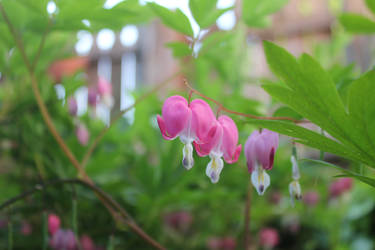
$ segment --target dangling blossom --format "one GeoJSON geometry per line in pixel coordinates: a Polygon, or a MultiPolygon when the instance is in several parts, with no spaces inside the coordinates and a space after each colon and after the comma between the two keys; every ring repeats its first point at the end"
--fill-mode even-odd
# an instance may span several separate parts
{"type": "Polygon", "coordinates": [[[76,136],[78,140],[81,145],[86,146],[89,140],[90,135],[89,132],[84,124],[80,123],[78,125],[76,129],[76,136]]]}
{"type": "Polygon", "coordinates": [[[75,116],[77,115],[78,107],[76,99],[73,97],[69,97],[68,100],[68,107],[69,113],[71,116],[75,116]]]}
{"type": "Polygon", "coordinates": [[[90,86],[88,89],[88,102],[89,106],[94,107],[96,107],[97,102],[98,98],[98,93],[96,87],[90,86]]]}
{"type": "Polygon", "coordinates": [[[105,79],[101,77],[99,77],[97,86],[98,92],[103,102],[108,108],[112,108],[114,104],[114,100],[112,94],[112,86],[110,82],[109,82],[105,79]]]}
{"type": "Polygon", "coordinates": [[[195,99],[189,105],[185,98],[181,96],[172,96],[167,98],[163,105],[162,112],[162,116],[157,116],[158,125],[164,139],[168,140],[172,140],[178,137],[184,145],[183,150],[183,156],[182,165],[188,170],[192,168],[194,164],[192,142],[203,143],[207,141],[215,132],[215,117],[209,105],[204,101],[200,99],[195,99]]]}
{"type": "Polygon", "coordinates": [[[55,233],[54,233],[50,241],[50,245],[52,249],[57,250],[75,250],[77,246],[77,243],[74,234],[71,230],[66,230],[60,229],[55,233]]]}
{"type": "Polygon", "coordinates": [[[295,156],[293,155],[291,156],[292,170],[292,176],[293,180],[289,185],[289,190],[291,201],[292,206],[294,206],[294,200],[300,200],[302,197],[301,187],[299,183],[300,175],[299,170],[298,163],[295,156]]]}
{"type": "Polygon", "coordinates": [[[32,227],[30,223],[26,221],[23,221],[21,226],[21,230],[20,230],[23,235],[27,236],[31,234],[32,232],[32,227]]]}
{"type": "Polygon", "coordinates": [[[329,188],[329,193],[331,198],[334,198],[339,196],[346,192],[351,190],[353,185],[353,181],[351,178],[347,178],[340,178],[331,184],[329,188]]]}
{"type": "Polygon", "coordinates": [[[206,175],[210,178],[212,183],[216,183],[219,181],[220,175],[224,165],[223,157],[225,161],[230,164],[237,162],[238,159],[241,152],[242,147],[241,145],[237,145],[238,141],[238,130],[233,120],[229,117],[225,115],[221,115],[216,122],[216,128],[211,139],[206,143],[200,144],[195,142],[194,145],[198,155],[202,157],[209,155],[210,159],[211,159],[207,166],[206,171],[206,175]]]}
{"type": "Polygon", "coordinates": [[[305,204],[310,207],[314,207],[319,201],[319,194],[315,191],[311,191],[304,193],[303,198],[304,205],[305,204]]]}
{"type": "Polygon", "coordinates": [[[260,231],[259,236],[259,244],[263,247],[267,249],[271,249],[278,245],[279,241],[279,236],[278,231],[272,228],[264,228],[260,231]]]}
{"type": "Polygon", "coordinates": [[[278,145],[279,138],[278,134],[266,129],[260,131],[256,130],[249,136],[245,145],[245,154],[247,161],[247,165],[249,173],[251,173],[251,180],[253,185],[257,191],[259,195],[263,195],[265,191],[270,184],[270,177],[265,170],[271,170],[273,166],[275,153],[277,149],[278,145]]]}
{"type": "Polygon", "coordinates": [[[80,245],[82,250],[95,250],[96,248],[94,243],[92,239],[92,238],[87,235],[82,235],[80,239],[80,245]]]}
{"type": "Polygon", "coordinates": [[[48,230],[51,235],[52,235],[58,231],[60,227],[60,219],[57,215],[53,214],[49,214],[48,219],[48,230]]]}

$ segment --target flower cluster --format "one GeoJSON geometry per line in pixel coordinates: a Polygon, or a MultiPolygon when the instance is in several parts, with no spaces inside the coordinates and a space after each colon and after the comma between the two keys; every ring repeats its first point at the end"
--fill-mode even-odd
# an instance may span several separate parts
{"type": "Polygon", "coordinates": [[[54,214],[50,214],[48,217],[48,231],[51,237],[49,242],[50,248],[57,250],[79,250],[77,249],[86,250],[94,250],[99,249],[95,245],[92,239],[88,235],[83,235],[80,239],[78,244],[76,237],[72,230],[68,229],[64,229],[60,228],[61,222],[58,216],[54,214]]]}
{"type": "Polygon", "coordinates": [[[245,145],[245,153],[247,160],[247,165],[249,173],[251,173],[251,181],[253,185],[256,189],[259,195],[263,195],[265,191],[270,184],[270,177],[265,170],[271,170],[273,166],[275,153],[277,149],[279,137],[277,133],[264,129],[260,131],[254,131],[249,137],[245,145]]]}
{"type": "Polygon", "coordinates": [[[182,164],[188,170],[192,168],[194,164],[193,153],[193,144],[199,157],[209,156],[211,159],[206,169],[206,175],[210,178],[212,183],[217,183],[224,165],[224,161],[230,164],[237,161],[241,151],[241,145],[237,145],[238,141],[238,130],[233,120],[227,116],[221,115],[216,119],[209,105],[204,100],[196,99],[189,103],[183,96],[171,96],[165,102],[162,109],[162,116],[157,115],[157,121],[163,137],[167,140],[172,140],[178,137],[184,145],[183,150],[183,155],[182,164]]]}

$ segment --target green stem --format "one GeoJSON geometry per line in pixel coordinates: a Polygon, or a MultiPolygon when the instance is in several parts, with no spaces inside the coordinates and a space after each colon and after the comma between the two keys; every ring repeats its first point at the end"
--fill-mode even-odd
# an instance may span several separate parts
{"type": "Polygon", "coordinates": [[[42,227],[43,241],[43,248],[41,249],[46,250],[47,250],[48,244],[48,217],[47,212],[44,211],[42,217],[42,221],[43,219],[42,223],[43,223],[42,227]]]}
{"type": "Polygon", "coordinates": [[[12,250],[13,248],[13,224],[11,219],[9,216],[8,227],[8,250],[12,250]]]}

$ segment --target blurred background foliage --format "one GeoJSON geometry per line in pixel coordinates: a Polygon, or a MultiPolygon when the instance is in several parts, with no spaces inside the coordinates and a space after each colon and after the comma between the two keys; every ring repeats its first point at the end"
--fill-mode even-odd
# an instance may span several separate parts
{"type": "MultiPolygon", "coordinates": [[[[274,170],[270,171],[272,184],[263,197],[257,196],[250,184],[244,154],[235,165],[225,165],[219,184],[212,185],[204,173],[208,159],[195,157],[195,167],[186,172],[181,165],[181,144],[178,140],[164,141],[157,126],[156,120],[166,96],[177,94],[187,97],[188,93],[179,79],[159,93],[151,96],[136,105],[133,122],[124,117],[113,125],[94,152],[86,167],[87,174],[104,190],[112,195],[135,219],[144,230],[169,249],[243,249],[245,204],[248,190],[252,190],[250,225],[251,249],[258,249],[265,245],[260,238],[261,229],[274,228],[280,237],[274,249],[373,249],[375,236],[375,195],[373,187],[356,179],[350,189],[337,194],[332,192],[332,186],[341,171],[318,162],[300,161],[301,185],[305,198],[292,207],[289,200],[288,185],[291,180],[291,157],[293,137],[282,136],[276,157],[274,170]],[[216,243],[223,239],[232,240],[233,244],[216,243]]],[[[253,33],[272,25],[272,14],[282,9],[289,2],[284,0],[244,0],[231,7],[218,8],[216,0],[189,0],[189,8],[199,28],[192,28],[190,19],[180,9],[172,10],[155,3],[146,3],[136,0],[125,0],[108,9],[104,0],[32,0],[2,0],[1,3],[25,45],[27,58],[37,61],[35,68],[38,85],[55,125],[71,150],[81,160],[88,147],[80,144],[75,132],[78,121],[87,127],[91,142],[107,124],[94,115],[94,108],[74,118],[68,111],[67,101],[80,87],[89,85],[88,73],[82,69],[63,77],[57,82],[65,88],[65,97],[59,97],[53,86],[56,82],[53,75],[47,73],[53,62],[75,56],[74,48],[78,32],[84,30],[95,33],[105,28],[117,31],[130,24],[145,27],[159,18],[165,26],[184,35],[184,39],[170,42],[165,45],[177,60],[178,69],[194,88],[220,102],[229,109],[254,115],[285,116],[302,119],[304,115],[272,98],[253,98],[246,93],[261,89],[262,84],[282,84],[279,79],[268,74],[252,75],[250,69],[258,65],[253,33]],[[238,14],[235,26],[229,30],[221,30],[216,27],[217,18],[228,11],[234,11],[238,14]],[[56,10],[47,12],[52,1],[56,10]],[[45,43],[41,52],[38,46],[41,42],[45,43]]],[[[0,15],[0,69],[1,75],[0,110],[0,202],[4,201],[45,181],[77,177],[77,173],[46,127],[32,93],[26,66],[4,19],[0,15]]],[[[77,222],[79,235],[85,234],[91,237],[98,249],[150,249],[151,247],[126,227],[119,227],[93,193],[84,186],[58,185],[46,189],[1,211],[0,218],[0,249],[9,247],[9,223],[13,226],[13,249],[40,249],[43,244],[43,214],[54,213],[61,218],[63,228],[73,228],[77,222]],[[33,229],[25,233],[25,222],[33,229]],[[77,202],[77,212],[72,208],[77,202]]],[[[342,101],[346,107],[350,85],[366,71],[354,61],[348,61],[346,51],[355,37],[354,33],[375,33],[374,20],[355,14],[343,14],[343,1],[330,1],[330,11],[334,18],[329,39],[312,43],[309,53],[319,62],[335,84],[342,101]]],[[[357,162],[326,153],[324,159],[355,174],[373,178],[374,171],[357,162]]],[[[236,122],[240,135],[239,141],[243,145],[251,132],[264,124],[251,122],[238,116],[231,116],[236,122]]],[[[298,158],[319,159],[319,151],[297,143],[298,158]]],[[[151,83],[143,82],[131,93],[136,99],[150,88],[151,83]]],[[[370,0],[366,0],[367,5],[373,12],[375,4],[370,0]]],[[[321,133],[317,127],[311,126],[311,130],[321,133]]],[[[304,0],[306,6],[315,2],[304,0]]],[[[302,6],[302,12],[309,9],[302,6]]],[[[369,48],[372,59],[373,51],[369,48]]]]}

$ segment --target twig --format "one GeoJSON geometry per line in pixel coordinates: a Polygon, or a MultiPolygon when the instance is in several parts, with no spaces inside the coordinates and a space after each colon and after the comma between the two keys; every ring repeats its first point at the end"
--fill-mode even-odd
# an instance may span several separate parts
{"type": "Polygon", "coordinates": [[[119,113],[112,119],[111,120],[109,126],[102,129],[98,135],[91,144],[86,152],[83,157],[81,162],[81,166],[84,168],[86,165],[92,154],[94,150],[97,146],[104,136],[113,125],[115,123],[127,112],[134,108],[136,105],[143,101],[154,93],[158,91],[166,85],[172,80],[180,74],[182,72],[177,72],[162,82],[155,85],[151,90],[140,97],[131,105],[123,110],[119,113]]]}
{"type": "Polygon", "coordinates": [[[299,120],[288,117],[268,117],[258,116],[250,114],[247,114],[235,111],[228,109],[225,107],[219,102],[214,99],[207,96],[203,94],[191,87],[185,79],[184,82],[187,88],[194,93],[206,99],[215,103],[219,108],[219,110],[224,111],[228,113],[240,116],[254,119],[265,120],[286,120],[291,121],[295,123],[307,123],[310,121],[304,120],[299,120]]]}

